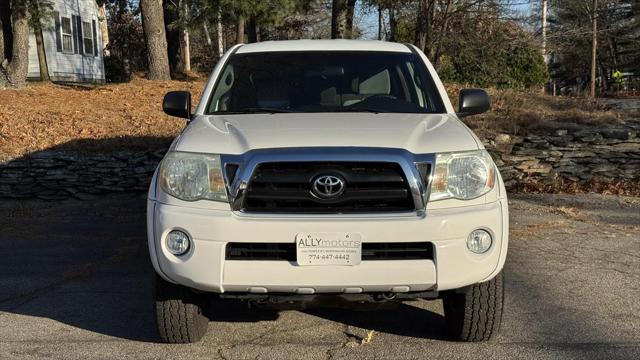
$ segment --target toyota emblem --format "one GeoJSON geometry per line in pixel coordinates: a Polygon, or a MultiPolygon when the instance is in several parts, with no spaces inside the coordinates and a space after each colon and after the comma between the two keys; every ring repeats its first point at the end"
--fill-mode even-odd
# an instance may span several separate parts
{"type": "Polygon", "coordinates": [[[312,185],[312,194],[319,198],[324,199],[329,199],[334,198],[340,195],[344,192],[345,188],[345,182],[343,178],[338,176],[332,175],[323,175],[314,179],[312,185]]]}

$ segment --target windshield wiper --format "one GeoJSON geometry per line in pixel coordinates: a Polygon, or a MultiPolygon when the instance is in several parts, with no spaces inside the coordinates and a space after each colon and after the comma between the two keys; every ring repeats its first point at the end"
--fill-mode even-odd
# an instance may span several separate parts
{"type": "Polygon", "coordinates": [[[232,111],[220,111],[214,113],[216,114],[243,114],[266,113],[289,113],[292,111],[291,110],[276,108],[260,107],[257,107],[253,108],[244,108],[240,110],[232,111]]]}

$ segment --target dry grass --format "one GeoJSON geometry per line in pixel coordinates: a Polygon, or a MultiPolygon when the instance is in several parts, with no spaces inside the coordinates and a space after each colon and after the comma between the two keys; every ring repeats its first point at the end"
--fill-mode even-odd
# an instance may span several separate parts
{"type": "MultiPolygon", "coordinates": [[[[491,99],[491,111],[483,115],[468,117],[463,120],[480,136],[489,136],[497,132],[515,135],[526,135],[533,132],[560,127],[583,126],[594,126],[606,124],[618,124],[624,122],[629,115],[610,110],[588,99],[582,98],[555,97],[544,95],[537,91],[526,91],[487,89],[491,99]]],[[[457,105],[457,97],[461,87],[456,85],[447,85],[447,91],[452,102],[457,105]]]]}

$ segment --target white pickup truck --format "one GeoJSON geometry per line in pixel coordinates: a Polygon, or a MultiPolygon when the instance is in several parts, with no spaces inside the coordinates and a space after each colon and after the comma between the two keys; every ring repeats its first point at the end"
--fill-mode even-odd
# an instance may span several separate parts
{"type": "Polygon", "coordinates": [[[448,331],[455,340],[485,341],[497,332],[501,319],[503,299],[502,269],[507,255],[508,233],[507,198],[502,178],[481,142],[458,118],[483,112],[489,108],[488,94],[478,89],[462,89],[456,113],[435,70],[423,53],[412,45],[373,41],[331,40],[297,40],[238,45],[228,51],[213,70],[195,112],[191,113],[191,95],[186,92],[169,92],[162,107],[167,114],[188,119],[188,124],[171,146],[152,179],[147,206],[149,254],[156,272],[156,307],[160,338],[167,343],[197,342],[207,331],[209,317],[216,317],[216,302],[226,298],[267,305],[296,301],[322,304],[328,297],[360,302],[399,301],[442,298],[448,331]]]}

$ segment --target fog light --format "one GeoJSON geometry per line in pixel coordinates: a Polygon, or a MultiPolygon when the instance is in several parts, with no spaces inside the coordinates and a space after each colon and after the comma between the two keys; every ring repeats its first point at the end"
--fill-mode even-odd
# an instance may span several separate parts
{"type": "Polygon", "coordinates": [[[487,252],[490,248],[492,244],[492,238],[490,234],[486,231],[481,229],[477,229],[470,233],[467,239],[467,246],[470,251],[477,254],[481,254],[487,252]]]}
{"type": "Polygon", "coordinates": [[[190,240],[188,235],[182,231],[178,230],[173,230],[167,235],[166,240],[166,246],[170,253],[177,256],[185,254],[189,250],[190,246],[190,240]]]}

